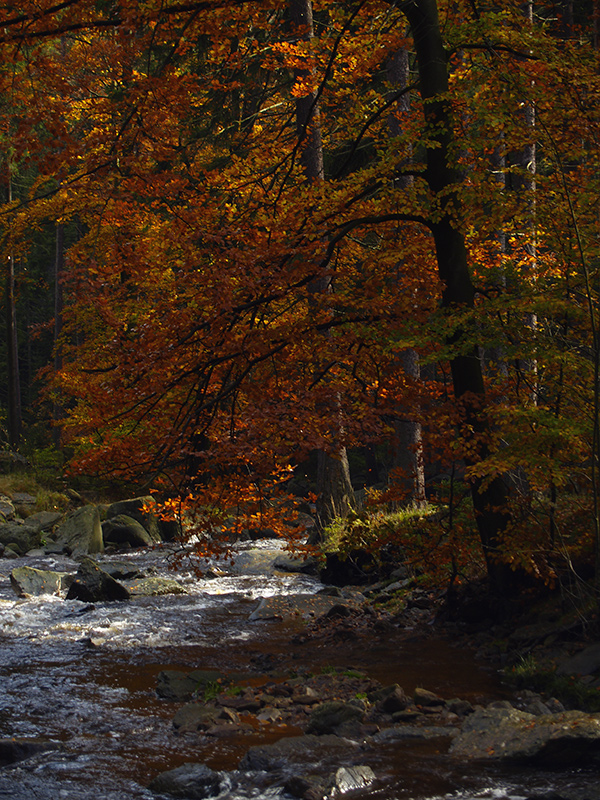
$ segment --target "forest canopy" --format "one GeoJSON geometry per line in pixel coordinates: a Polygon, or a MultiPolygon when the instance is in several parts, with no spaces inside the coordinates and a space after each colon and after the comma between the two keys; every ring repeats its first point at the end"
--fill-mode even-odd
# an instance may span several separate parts
{"type": "MultiPolygon", "coordinates": [[[[422,503],[451,484],[453,496],[468,495],[487,570],[499,588],[516,569],[552,583],[561,565],[600,559],[598,500],[600,77],[597,4],[591,0],[465,0],[212,2],[33,0],[0,6],[2,179],[1,232],[7,348],[2,362],[8,447],[19,448],[22,420],[52,419],[73,472],[142,479],[180,501],[205,509],[242,507],[249,518],[267,514],[300,466],[318,460],[314,489],[323,525],[349,510],[353,488],[377,484],[381,503],[422,503]],[[348,456],[361,466],[349,475],[348,456]]],[[[453,522],[452,546],[460,553],[461,527],[453,522]]]]}

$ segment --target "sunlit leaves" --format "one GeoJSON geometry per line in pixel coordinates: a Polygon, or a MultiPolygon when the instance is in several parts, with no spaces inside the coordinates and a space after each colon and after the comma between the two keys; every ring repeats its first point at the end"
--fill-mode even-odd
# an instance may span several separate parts
{"type": "Polygon", "coordinates": [[[124,1],[110,5],[26,3],[2,21],[2,134],[14,164],[36,172],[19,202],[2,206],[5,239],[24,256],[31,231],[49,221],[74,222],[80,235],[68,254],[68,303],[61,347],[64,363],[55,385],[69,411],[62,429],[77,451],[75,469],[163,475],[174,484],[190,479],[210,507],[272,483],[313,448],[334,449],[341,428],[347,446],[386,439],[398,407],[408,408],[423,426],[429,463],[469,465],[466,476],[484,481],[516,471],[527,471],[531,493],[582,486],[590,480],[597,349],[598,219],[600,133],[598,59],[585,29],[560,38],[543,2],[535,25],[526,24],[518,0],[503,0],[492,7],[439,1],[449,67],[448,126],[423,125],[424,108],[415,85],[404,97],[389,80],[387,61],[402,46],[411,52],[411,80],[416,78],[411,36],[400,9],[375,0],[361,4],[315,3],[315,37],[309,44],[288,23],[285,2],[170,5],[124,1]],[[447,217],[466,240],[475,306],[439,310],[444,287],[439,280],[430,226],[447,217]],[[476,348],[483,360],[491,426],[485,434],[470,429],[453,395],[447,362],[476,348]],[[304,179],[294,100],[317,93],[327,178],[312,185],[304,179]],[[424,151],[439,148],[442,134],[451,133],[452,182],[435,195],[426,181],[424,151]],[[430,373],[420,384],[404,376],[398,358],[406,348],[416,349],[430,373]],[[517,156],[536,142],[536,173],[517,156]],[[314,293],[319,280],[333,291],[314,293]]]}

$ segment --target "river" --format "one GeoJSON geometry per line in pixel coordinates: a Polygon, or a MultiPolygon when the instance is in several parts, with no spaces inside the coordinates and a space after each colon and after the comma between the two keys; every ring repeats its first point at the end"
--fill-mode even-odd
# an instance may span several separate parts
{"type": "MultiPolygon", "coordinates": [[[[506,696],[498,676],[476,664],[472,653],[431,637],[415,637],[405,630],[374,637],[368,648],[360,641],[302,643],[302,621],[249,621],[249,616],[263,596],[296,592],[315,593],[322,585],[313,577],[275,573],[269,568],[276,543],[266,541],[242,547],[233,561],[218,563],[223,576],[205,581],[191,565],[180,567],[175,577],[185,586],[188,594],[134,599],[128,602],[88,604],[49,596],[18,599],[10,586],[9,573],[17,565],[75,572],[78,564],[62,556],[0,561],[0,738],[45,737],[57,748],[0,769],[0,798],[27,800],[157,800],[146,787],[156,774],[189,761],[200,761],[225,774],[220,800],[275,798],[281,795],[259,776],[242,775],[235,768],[249,745],[282,736],[276,727],[241,738],[177,737],[170,722],[181,704],[161,700],[156,694],[157,676],[162,669],[217,669],[232,675],[259,676],[266,671],[307,666],[315,670],[333,666],[358,669],[385,683],[397,682],[409,692],[419,685],[448,697],[460,696],[475,702],[506,696]]],[[[583,771],[557,775],[456,763],[439,751],[439,742],[418,744],[396,743],[380,747],[370,761],[378,780],[369,789],[352,793],[353,798],[373,797],[377,800],[452,798],[459,800],[544,797],[559,787],[563,797],[578,797],[596,777],[583,771]]],[[[100,557],[99,561],[126,560],[142,569],[169,576],[167,548],[100,557]]]]}

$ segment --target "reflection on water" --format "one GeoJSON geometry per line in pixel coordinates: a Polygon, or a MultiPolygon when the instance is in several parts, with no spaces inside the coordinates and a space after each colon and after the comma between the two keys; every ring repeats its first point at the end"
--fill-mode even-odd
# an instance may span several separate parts
{"type": "MultiPolygon", "coordinates": [[[[247,621],[260,597],[291,592],[313,592],[320,587],[315,578],[268,573],[275,554],[273,543],[263,543],[260,555],[242,551],[232,564],[220,563],[224,576],[204,581],[194,569],[176,574],[188,593],[93,605],[48,596],[23,600],[15,597],[7,577],[12,567],[22,564],[74,573],[78,564],[63,557],[0,562],[0,737],[42,737],[54,743],[57,748],[0,770],[0,797],[9,800],[149,800],[154,797],[145,787],[157,773],[189,761],[203,761],[216,770],[234,770],[249,745],[297,732],[271,726],[251,736],[216,739],[174,736],[171,720],[179,704],[159,700],[155,691],[158,672],[166,668],[203,668],[260,677],[265,655],[282,673],[297,665],[355,667],[386,683],[398,682],[411,692],[418,684],[446,696],[476,698],[502,695],[498,678],[476,667],[470,654],[437,641],[411,641],[404,632],[374,640],[367,650],[360,641],[294,643],[292,638],[301,623],[247,621]]],[[[388,744],[365,754],[364,763],[372,766],[379,779],[375,785],[351,796],[388,800],[431,797],[482,798],[525,798],[547,794],[555,778],[531,773],[505,773],[499,768],[467,768],[444,757],[444,742],[388,744]]],[[[223,776],[221,799],[277,797],[280,793],[267,787],[267,777],[233,772],[223,776]]],[[[166,575],[164,550],[118,555],[118,559],[166,575]]],[[[580,788],[592,777],[580,773],[561,777],[563,788],[571,781],[580,788]]]]}

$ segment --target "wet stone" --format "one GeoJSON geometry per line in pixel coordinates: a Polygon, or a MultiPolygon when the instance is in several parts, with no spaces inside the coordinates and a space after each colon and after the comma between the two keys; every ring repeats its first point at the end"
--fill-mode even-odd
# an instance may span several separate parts
{"type": "Polygon", "coordinates": [[[59,745],[54,742],[50,742],[40,739],[29,739],[11,738],[9,739],[0,739],[0,767],[4,767],[27,759],[36,754],[46,751],[59,749],[59,745]]]}
{"type": "Polygon", "coordinates": [[[160,596],[170,594],[187,594],[186,589],[179,583],[173,579],[156,576],[150,576],[124,581],[124,584],[132,596],[160,596]]]}
{"type": "Polygon", "coordinates": [[[216,696],[216,701],[219,705],[239,711],[254,712],[260,710],[261,706],[261,701],[251,696],[237,695],[231,695],[223,693],[216,696]]]}
{"type": "Polygon", "coordinates": [[[107,520],[124,515],[128,516],[139,523],[148,534],[152,542],[159,543],[162,541],[158,517],[152,512],[156,507],[156,502],[152,496],[145,496],[116,502],[112,504],[107,508],[106,513],[107,520]]]}
{"type": "Polygon", "coordinates": [[[314,709],[311,714],[307,732],[321,734],[334,733],[348,723],[354,723],[361,720],[364,714],[363,708],[351,702],[331,701],[320,704],[314,709]]]}
{"type": "Polygon", "coordinates": [[[102,552],[104,548],[99,512],[97,506],[87,505],[77,509],[66,518],[56,532],[56,544],[64,548],[73,555],[81,555],[102,552]]]}
{"type": "Polygon", "coordinates": [[[276,722],[282,718],[282,714],[280,710],[270,707],[272,708],[266,708],[261,711],[257,714],[257,719],[262,722],[276,722]]]}
{"type": "Polygon", "coordinates": [[[186,763],[180,767],[160,774],[150,783],[149,788],[153,792],[187,800],[204,800],[204,798],[214,797],[220,793],[221,780],[219,774],[203,764],[195,763],[186,763]]]}
{"type": "Polygon", "coordinates": [[[67,599],[74,599],[86,602],[117,601],[130,599],[130,594],[126,587],[116,581],[96,564],[92,559],[84,558],[67,594],[67,599]]]}
{"type": "Polygon", "coordinates": [[[200,696],[204,694],[208,685],[226,681],[226,676],[221,672],[209,670],[194,670],[188,673],[177,670],[162,670],[157,677],[157,695],[163,699],[178,701],[190,700],[193,696],[200,696]]]}
{"type": "Polygon", "coordinates": [[[0,542],[7,547],[11,546],[16,551],[22,554],[40,545],[41,541],[40,531],[33,527],[28,526],[27,523],[21,523],[16,521],[0,524],[0,542]]]}
{"type": "Polygon", "coordinates": [[[532,761],[542,766],[555,767],[597,763],[600,759],[600,715],[573,711],[544,716],[535,716],[502,703],[494,703],[484,709],[478,709],[465,720],[460,736],[455,740],[451,750],[452,755],[462,758],[510,759],[516,761],[532,761]]]}
{"type": "Polygon", "coordinates": [[[181,733],[203,731],[208,729],[217,723],[219,712],[215,708],[211,708],[199,703],[189,703],[178,710],[173,719],[173,725],[174,729],[181,733]]]}
{"type": "Polygon", "coordinates": [[[364,766],[359,765],[348,767],[341,767],[336,771],[334,784],[335,788],[339,793],[343,794],[347,792],[363,788],[371,784],[375,779],[375,774],[369,766],[364,766]]]}
{"type": "Polygon", "coordinates": [[[129,544],[132,548],[153,546],[154,541],[151,536],[141,523],[132,517],[125,514],[120,514],[106,520],[102,524],[102,532],[105,545],[112,544],[121,546],[129,544]]]}
{"type": "Polygon", "coordinates": [[[393,691],[383,698],[378,705],[382,711],[389,714],[393,714],[404,710],[409,706],[410,702],[402,688],[396,685],[393,690],[393,691]]]}
{"type": "Polygon", "coordinates": [[[244,770],[257,770],[274,771],[285,767],[292,763],[308,764],[322,761],[324,757],[335,757],[338,763],[357,750],[357,744],[332,734],[319,736],[307,734],[303,736],[288,737],[271,744],[251,747],[241,761],[239,767],[244,770]]]}
{"type": "Polygon", "coordinates": [[[11,585],[16,594],[21,597],[36,596],[47,594],[59,595],[63,586],[63,582],[64,574],[53,571],[45,570],[41,570],[26,566],[16,568],[11,572],[10,577],[11,585]]]}
{"type": "Polygon", "coordinates": [[[446,703],[444,700],[434,693],[418,686],[414,691],[413,698],[416,705],[425,706],[442,706],[446,703]]]}

